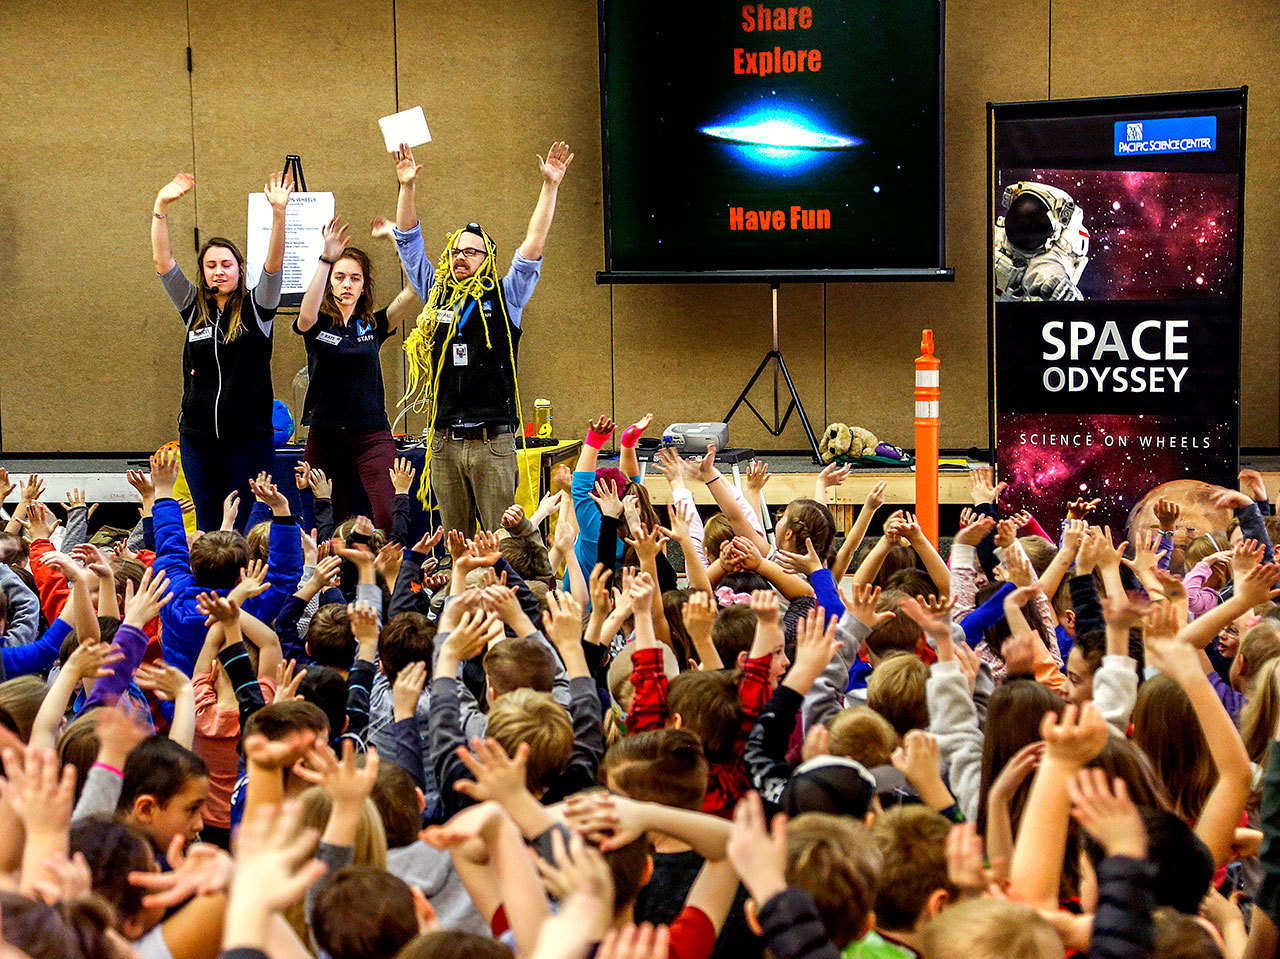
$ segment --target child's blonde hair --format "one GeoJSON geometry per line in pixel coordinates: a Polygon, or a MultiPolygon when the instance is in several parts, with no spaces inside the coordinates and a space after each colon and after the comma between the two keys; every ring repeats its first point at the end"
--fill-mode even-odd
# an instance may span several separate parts
{"type": "Polygon", "coordinates": [[[926,693],[928,668],[919,657],[911,653],[897,653],[887,657],[878,664],[867,681],[867,705],[886,719],[900,736],[913,729],[929,729],[929,717],[926,693]]]}
{"type": "Polygon", "coordinates": [[[840,711],[829,723],[829,752],[833,755],[854,759],[868,769],[888,764],[899,743],[899,736],[887,719],[868,706],[853,706],[840,711]]]}
{"type": "Polygon", "coordinates": [[[966,900],[942,911],[923,928],[922,947],[924,959],[1062,959],[1064,952],[1062,943],[1051,924],[1032,908],[1014,903],[982,898],[966,900]]]}
{"type": "Polygon", "coordinates": [[[850,817],[810,811],[798,816],[788,824],[786,880],[788,884],[804,889],[812,895],[828,935],[837,948],[842,949],[868,932],[875,900],[881,857],[874,841],[858,821],[850,817]]]}
{"type": "Polygon", "coordinates": [[[487,734],[498,742],[510,756],[514,756],[521,742],[529,745],[526,775],[528,789],[536,794],[544,791],[551,782],[569,764],[574,744],[573,727],[567,710],[553,699],[549,693],[522,688],[505,693],[496,699],[489,713],[487,734]]]}

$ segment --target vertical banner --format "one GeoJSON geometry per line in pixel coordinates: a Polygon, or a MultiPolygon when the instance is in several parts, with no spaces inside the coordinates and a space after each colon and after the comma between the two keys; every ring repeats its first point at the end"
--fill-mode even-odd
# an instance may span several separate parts
{"type": "Polygon", "coordinates": [[[1201,481],[1235,487],[1238,460],[1245,89],[1128,97],[990,105],[989,114],[992,420],[996,461],[1011,509],[1029,508],[1047,529],[1056,529],[1070,500],[1100,500],[1092,519],[1116,530],[1129,524],[1147,528],[1151,504],[1163,495],[1180,501],[1190,526],[1205,506],[1201,481]]]}

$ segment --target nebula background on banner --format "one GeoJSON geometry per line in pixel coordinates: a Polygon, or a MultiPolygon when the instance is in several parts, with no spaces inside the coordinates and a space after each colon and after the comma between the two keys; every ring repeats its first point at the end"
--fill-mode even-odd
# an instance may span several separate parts
{"type": "Polygon", "coordinates": [[[1092,518],[1096,524],[1110,525],[1118,540],[1131,509],[1151,488],[1172,480],[1186,478],[1234,486],[1235,450],[1229,449],[1232,431],[1227,424],[1203,422],[1191,407],[1175,415],[1113,415],[1000,414],[998,420],[999,476],[1009,484],[1001,501],[1011,511],[1027,508],[1049,533],[1056,533],[1065,517],[1066,503],[1080,497],[1102,500],[1092,518]],[[1018,442],[1021,434],[1045,436],[1093,437],[1093,445],[1035,445],[1018,442]],[[1188,446],[1158,448],[1157,439],[1179,441],[1186,436],[1188,446]],[[1105,445],[1108,435],[1116,440],[1114,446],[1105,445]],[[1200,449],[1190,448],[1193,440],[1202,444],[1200,449]],[[1152,445],[1142,446],[1141,439],[1149,438],[1152,445]]]}
{"type": "Polygon", "coordinates": [[[1038,181],[1067,191],[1080,206],[1090,238],[1089,261],[1078,284],[1085,299],[1149,299],[1204,295],[1224,296],[1230,290],[1234,276],[1238,225],[1233,213],[1237,202],[1237,177],[1233,174],[1151,172],[1096,170],[1012,169],[1000,171],[997,202],[1006,185],[1019,181],[1038,181]]]}

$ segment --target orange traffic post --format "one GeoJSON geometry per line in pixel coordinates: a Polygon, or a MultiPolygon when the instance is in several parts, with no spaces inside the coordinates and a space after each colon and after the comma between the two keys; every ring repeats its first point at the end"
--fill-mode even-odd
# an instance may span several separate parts
{"type": "Polygon", "coordinates": [[[939,515],[939,380],[940,362],[934,354],[933,330],[927,329],[922,332],[921,355],[915,360],[915,442],[916,516],[923,533],[936,548],[938,543],[939,515]]]}

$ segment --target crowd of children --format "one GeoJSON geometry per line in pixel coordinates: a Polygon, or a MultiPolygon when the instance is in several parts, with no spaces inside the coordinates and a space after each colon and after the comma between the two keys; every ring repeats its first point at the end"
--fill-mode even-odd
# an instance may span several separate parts
{"type": "Polygon", "coordinates": [[[763,464],[752,465],[740,490],[706,457],[657,456],[674,502],[660,514],[640,480],[635,448],[648,417],[621,432],[617,467],[597,463],[616,426],[603,416],[591,423],[581,457],[530,516],[513,504],[495,530],[438,530],[411,543],[400,481],[391,529],[331,513],[324,485],[301,468],[297,483],[315,489],[315,529],[264,474],[250,480],[257,522],[242,536],[230,502],[224,529],[188,534],[174,489],[179,462],[165,450],[129,479],[142,497],[142,518],[128,539],[92,534],[82,494],[72,493],[56,519],[37,475],[21,482],[0,469],[0,500],[18,498],[0,542],[0,957],[195,959],[587,959],[1014,959],[1255,959],[1276,954],[1280,872],[1280,727],[1280,566],[1272,560],[1276,521],[1258,473],[1210,494],[1222,529],[1191,530],[1171,501],[1157,504],[1154,528],[1129,528],[1126,542],[1090,522],[1093,503],[1043,504],[1069,517],[1056,537],[1025,512],[1009,513],[989,470],[971,474],[972,503],[942,556],[907,511],[879,515],[885,488],[875,487],[843,535],[825,501],[849,469],[825,469],[812,497],[791,501],[765,532],[763,464]],[[715,500],[714,514],[694,507],[697,485],[715,500]]]}

